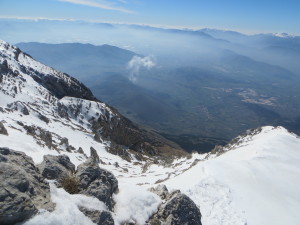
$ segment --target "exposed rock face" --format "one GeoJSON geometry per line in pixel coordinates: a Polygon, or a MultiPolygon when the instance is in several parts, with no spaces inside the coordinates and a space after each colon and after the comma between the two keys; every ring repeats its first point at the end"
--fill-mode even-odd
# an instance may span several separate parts
{"type": "Polygon", "coordinates": [[[96,101],[97,99],[93,95],[91,91],[80,82],[74,78],[66,74],[62,74],[66,77],[71,80],[72,84],[73,85],[68,85],[63,79],[59,79],[54,77],[47,76],[42,78],[43,79],[39,79],[39,77],[32,77],[37,81],[46,88],[53,93],[56,97],[61,98],[65,96],[71,96],[84,99],[96,101]]]}
{"type": "Polygon", "coordinates": [[[114,204],[113,202],[112,195],[118,191],[118,182],[113,174],[105,170],[100,168],[96,162],[90,158],[84,163],[79,165],[76,174],[79,178],[80,182],[80,193],[88,195],[93,196],[104,202],[109,209],[111,210],[114,204]]]}
{"type": "Polygon", "coordinates": [[[148,141],[146,136],[143,136],[141,130],[137,127],[130,121],[124,117],[120,116],[121,117],[116,117],[110,118],[108,114],[106,115],[101,115],[98,120],[94,125],[95,133],[99,133],[98,129],[101,129],[101,133],[102,137],[107,138],[113,141],[117,144],[128,146],[129,148],[138,152],[144,152],[154,156],[157,152],[154,145],[150,147],[152,148],[143,149],[143,144],[148,141]]]}
{"type": "Polygon", "coordinates": [[[69,176],[71,174],[75,173],[75,166],[70,160],[68,156],[64,155],[52,156],[54,155],[45,155],[44,158],[43,162],[39,165],[38,166],[41,172],[42,176],[48,179],[59,179],[65,176],[69,176]]]}
{"type": "Polygon", "coordinates": [[[39,173],[39,170],[35,166],[31,158],[25,155],[24,153],[11,150],[7,148],[0,148],[0,225],[14,224],[28,219],[37,213],[39,209],[54,210],[54,205],[50,199],[50,189],[49,185],[39,173]]]}
{"type": "Polygon", "coordinates": [[[8,135],[8,133],[5,127],[0,120],[0,134],[4,135],[8,135]]]}
{"type": "Polygon", "coordinates": [[[172,193],[168,193],[167,187],[163,185],[159,185],[156,189],[151,189],[151,191],[159,195],[165,202],[159,206],[158,212],[151,216],[148,222],[149,225],[201,225],[201,215],[200,211],[196,205],[189,197],[184,194],[181,194],[179,190],[172,193]]]}
{"type": "Polygon", "coordinates": [[[135,152],[150,156],[167,156],[168,158],[176,156],[183,156],[186,154],[180,147],[175,144],[152,132],[142,129],[138,127],[129,120],[121,115],[115,109],[111,108],[116,116],[111,118],[109,114],[104,114],[99,117],[97,121],[94,122],[93,126],[93,130],[96,135],[94,137],[101,135],[102,138],[110,140],[113,144],[111,148],[108,151],[113,154],[116,154],[127,160],[130,158],[127,152],[128,149],[132,150],[135,152]],[[122,146],[126,146],[128,148],[124,151],[122,146]]]}
{"type": "Polygon", "coordinates": [[[81,207],[80,210],[81,211],[85,214],[85,216],[89,217],[95,224],[100,225],[114,225],[114,220],[110,212],[106,211],[89,210],[81,207]]]}

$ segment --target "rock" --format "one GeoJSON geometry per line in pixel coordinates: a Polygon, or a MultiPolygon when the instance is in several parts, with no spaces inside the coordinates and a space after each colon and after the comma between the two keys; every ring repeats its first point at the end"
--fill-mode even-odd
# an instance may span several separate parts
{"type": "Polygon", "coordinates": [[[67,145],[66,151],[68,152],[72,152],[76,150],[74,146],[70,145],[68,147],[67,145]]]}
{"type": "Polygon", "coordinates": [[[94,136],[94,140],[100,143],[102,143],[101,135],[97,132],[94,136]]]}
{"type": "Polygon", "coordinates": [[[90,210],[82,207],[81,206],[80,211],[84,213],[83,214],[91,219],[95,224],[100,225],[114,225],[114,220],[110,212],[106,211],[90,210]]]}
{"type": "Polygon", "coordinates": [[[67,148],[69,145],[69,143],[68,138],[62,138],[60,144],[61,145],[65,145],[67,148]]]}
{"type": "Polygon", "coordinates": [[[51,211],[53,210],[55,205],[50,200],[50,186],[40,174],[32,159],[21,152],[14,151],[7,148],[0,148],[0,225],[14,224],[28,219],[35,215],[40,209],[45,209],[51,211]]]}
{"type": "Polygon", "coordinates": [[[28,132],[26,133],[29,134],[33,136],[37,135],[36,134],[35,130],[37,129],[33,126],[30,126],[24,125],[24,129],[28,132]]]}
{"type": "Polygon", "coordinates": [[[77,169],[76,174],[80,181],[80,193],[88,195],[93,196],[104,202],[111,211],[114,204],[113,202],[112,195],[118,191],[118,182],[114,175],[106,170],[100,168],[96,162],[90,158],[84,163],[79,165],[77,169]]]}
{"type": "Polygon", "coordinates": [[[90,155],[91,161],[92,159],[95,163],[99,163],[100,161],[99,155],[98,155],[96,150],[92,147],[90,147],[90,155]]]}
{"type": "Polygon", "coordinates": [[[52,135],[49,131],[45,130],[40,127],[32,126],[34,125],[29,126],[22,124],[24,123],[19,123],[19,125],[23,126],[27,133],[28,134],[32,136],[36,139],[41,141],[49,148],[53,147],[52,146],[52,135]]]}
{"type": "MultiPolygon", "coordinates": [[[[151,216],[148,222],[149,225],[201,225],[201,214],[199,209],[193,201],[187,196],[178,192],[176,192],[169,195],[165,202],[159,206],[158,212],[151,216]]],[[[164,188],[160,188],[160,190],[164,190],[164,188]]]]}
{"type": "Polygon", "coordinates": [[[156,194],[162,198],[160,199],[164,199],[163,200],[167,198],[168,196],[169,198],[169,193],[167,187],[165,185],[162,184],[158,185],[158,186],[154,188],[150,188],[150,191],[156,194]]]}
{"type": "Polygon", "coordinates": [[[38,165],[39,168],[41,172],[42,176],[48,179],[60,179],[64,177],[74,173],[75,171],[75,165],[72,163],[67,155],[60,155],[56,156],[50,155],[45,155],[42,163],[38,165]]]}
{"type": "Polygon", "coordinates": [[[49,148],[53,147],[52,146],[52,134],[50,132],[45,130],[41,130],[41,131],[39,135],[40,138],[43,142],[44,140],[45,145],[49,148]]]}
{"type": "Polygon", "coordinates": [[[172,142],[167,140],[161,136],[154,132],[137,127],[136,125],[129,120],[118,113],[118,111],[113,108],[110,108],[112,114],[108,111],[101,114],[98,119],[92,122],[92,129],[95,134],[94,139],[97,141],[104,140],[109,140],[112,144],[108,147],[108,151],[113,154],[117,155],[128,161],[132,160],[131,159],[131,154],[129,152],[133,154],[139,154],[151,156],[163,156],[165,160],[170,160],[176,157],[188,155],[178,145],[172,142]]]}
{"type": "Polygon", "coordinates": [[[4,135],[8,135],[8,133],[5,127],[1,121],[0,124],[0,134],[4,135]]]}
{"type": "Polygon", "coordinates": [[[117,144],[112,141],[111,142],[110,146],[106,149],[109,153],[120,156],[120,157],[129,162],[130,162],[132,158],[128,151],[128,149],[123,146],[117,144]]]}
{"type": "Polygon", "coordinates": [[[23,110],[22,108],[22,113],[25,115],[29,115],[29,110],[28,109],[24,104],[23,110]]]}
{"type": "Polygon", "coordinates": [[[81,154],[85,154],[82,148],[80,146],[77,151],[77,152],[81,154]]]}
{"type": "Polygon", "coordinates": [[[47,117],[42,114],[39,114],[38,118],[48,124],[50,121],[47,117]]]}

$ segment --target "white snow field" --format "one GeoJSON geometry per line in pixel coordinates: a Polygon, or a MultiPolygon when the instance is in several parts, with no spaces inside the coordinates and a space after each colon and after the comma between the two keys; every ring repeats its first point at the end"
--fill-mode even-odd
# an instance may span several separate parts
{"type": "MultiPolygon", "coordinates": [[[[161,183],[166,185],[169,190],[179,189],[190,197],[198,206],[202,214],[202,225],[296,225],[300,223],[300,138],[281,127],[265,127],[239,137],[235,143],[227,146],[222,154],[194,154],[189,158],[181,158],[166,166],[161,163],[149,165],[145,162],[136,160],[133,155],[130,163],[117,156],[109,153],[105,150],[111,143],[105,140],[101,143],[94,141],[93,135],[89,121],[94,117],[107,113],[112,117],[115,116],[105,104],[96,102],[69,97],[58,99],[42,86],[37,83],[31,76],[22,72],[21,66],[38,71],[46,76],[56,76],[71,85],[69,78],[57,71],[39,63],[21,52],[17,61],[14,53],[16,49],[5,42],[0,41],[0,64],[6,60],[9,67],[18,72],[18,76],[10,77],[4,76],[0,88],[0,120],[8,131],[8,136],[0,134],[0,147],[8,147],[14,150],[21,151],[32,157],[35,163],[41,163],[44,155],[49,154],[55,155],[66,154],[76,166],[85,161],[90,153],[90,147],[95,148],[101,160],[99,166],[112,172],[117,178],[119,182],[119,193],[114,196],[116,203],[113,214],[116,225],[130,220],[135,221],[140,225],[144,224],[161,202],[159,197],[147,190],[161,183]],[[36,132],[49,131],[52,135],[53,142],[58,149],[48,148],[40,139],[27,133],[25,126],[33,126],[37,128],[36,132]],[[61,118],[57,112],[58,104],[68,106],[70,119],[61,118]],[[69,152],[60,143],[61,138],[68,138],[69,145],[73,146],[76,150],[69,152]],[[41,114],[49,119],[48,124],[40,119],[41,114]],[[85,154],[78,153],[80,146],[85,154]],[[28,114],[24,114],[24,108],[28,109],[28,114]],[[78,109],[74,115],[73,108],[78,109]]],[[[71,195],[51,184],[51,198],[58,205],[54,213],[42,212],[24,224],[31,225],[58,225],[91,224],[93,223],[78,210],[78,206],[96,209],[105,209],[105,205],[96,199],[80,195],[71,195]]]]}
{"type": "Polygon", "coordinates": [[[203,216],[202,220],[203,224],[222,224],[273,225],[289,224],[292,225],[299,224],[300,218],[300,138],[281,127],[263,127],[262,131],[256,135],[243,138],[243,141],[233,149],[218,157],[201,162],[188,171],[166,182],[167,186],[171,188],[178,188],[192,198],[199,206],[203,216]]]}

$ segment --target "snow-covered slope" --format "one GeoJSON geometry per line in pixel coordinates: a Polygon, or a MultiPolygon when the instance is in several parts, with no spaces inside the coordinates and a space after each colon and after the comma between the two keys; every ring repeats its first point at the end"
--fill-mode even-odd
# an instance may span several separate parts
{"type": "Polygon", "coordinates": [[[179,188],[193,199],[200,207],[201,212],[203,216],[203,224],[230,224],[267,225],[298,224],[300,220],[300,191],[299,187],[300,183],[300,138],[281,127],[263,127],[262,130],[256,130],[243,137],[240,137],[238,143],[230,146],[230,150],[226,152],[218,157],[212,158],[198,164],[193,168],[177,177],[166,182],[167,186],[171,188],[179,188]]]}
{"type": "MultiPolygon", "coordinates": [[[[202,225],[246,225],[269,225],[284,224],[291,225],[298,224],[300,219],[300,194],[299,190],[300,180],[300,138],[281,127],[265,127],[248,132],[234,140],[224,148],[220,148],[215,154],[194,154],[187,157],[178,158],[172,162],[165,163],[157,157],[153,160],[141,143],[138,154],[134,154],[124,145],[122,151],[129,155],[130,160],[125,160],[107,151],[111,146],[111,142],[102,136],[104,129],[113,129],[112,133],[106,132],[107,136],[116,133],[125,133],[129,130],[134,130],[136,135],[145,135],[125,120],[113,109],[101,102],[95,100],[91,92],[79,82],[67,75],[39,63],[6,42],[0,41],[0,121],[7,130],[8,135],[0,134],[0,147],[6,147],[23,152],[32,157],[35,163],[41,163],[44,155],[49,154],[53,155],[64,154],[68,155],[74,164],[78,165],[89,156],[91,147],[95,148],[100,158],[100,166],[112,172],[118,178],[120,192],[114,196],[116,203],[113,215],[117,225],[127,221],[133,220],[142,225],[156,209],[161,200],[147,189],[161,183],[166,185],[170,189],[179,189],[193,199],[202,212],[202,225]],[[99,136],[95,139],[95,132],[99,136]],[[128,125],[128,129],[123,128],[128,125]]],[[[42,224],[44,220],[51,224],[74,224],[74,219],[79,224],[84,224],[88,220],[83,214],[79,214],[75,217],[68,211],[79,213],[76,207],[87,204],[91,199],[80,196],[72,196],[51,184],[53,202],[57,203],[59,209],[51,213],[41,214],[26,224],[42,224]]],[[[101,209],[104,205],[95,200],[92,207],[101,209]]],[[[129,136],[134,140],[140,140],[138,136],[129,136]]]]}

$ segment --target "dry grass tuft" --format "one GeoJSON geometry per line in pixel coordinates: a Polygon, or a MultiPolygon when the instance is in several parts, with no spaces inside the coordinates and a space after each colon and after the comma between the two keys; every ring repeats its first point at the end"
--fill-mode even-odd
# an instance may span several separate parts
{"type": "Polygon", "coordinates": [[[62,177],[59,181],[60,186],[65,189],[68,193],[73,194],[78,194],[80,190],[80,181],[78,177],[74,174],[69,174],[69,175],[62,177]]]}

